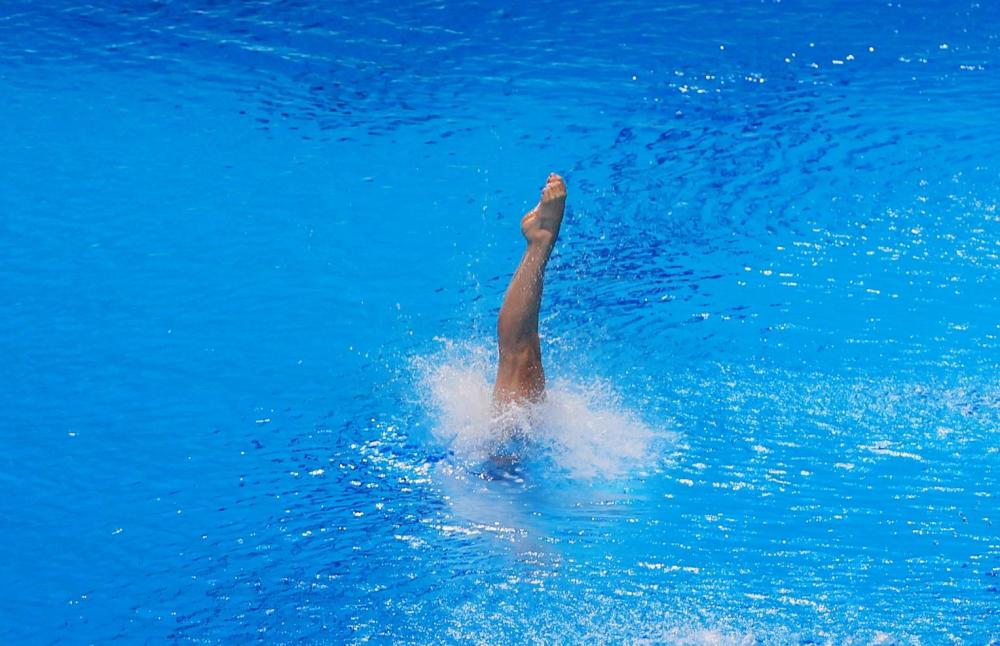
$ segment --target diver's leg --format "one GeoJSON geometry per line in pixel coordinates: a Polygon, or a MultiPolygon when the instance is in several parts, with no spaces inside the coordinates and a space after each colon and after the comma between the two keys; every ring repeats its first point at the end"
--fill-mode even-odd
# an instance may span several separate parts
{"type": "Polygon", "coordinates": [[[558,235],[565,206],[566,188],[562,178],[553,173],[549,176],[538,204],[522,218],[521,229],[527,241],[526,250],[507,290],[498,320],[499,360],[493,402],[502,404],[514,402],[539,400],[544,393],[545,384],[538,333],[538,319],[545,266],[558,235]]]}

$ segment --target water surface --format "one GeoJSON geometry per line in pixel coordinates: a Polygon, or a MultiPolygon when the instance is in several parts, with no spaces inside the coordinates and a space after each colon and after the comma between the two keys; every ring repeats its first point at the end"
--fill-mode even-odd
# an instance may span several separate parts
{"type": "Polygon", "coordinates": [[[405,642],[647,641],[657,643],[987,643],[1000,638],[998,495],[1000,224],[995,106],[1000,105],[1000,14],[992,3],[726,2],[714,4],[627,2],[601,8],[559,1],[540,3],[31,3],[14,0],[0,9],[0,295],[2,539],[0,634],[5,642],[405,642]],[[552,169],[568,178],[569,213],[548,273],[542,326],[555,415],[518,478],[490,481],[477,478],[455,441],[478,430],[493,363],[492,333],[502,294],[521,251],[517,222],[552,169]]]}

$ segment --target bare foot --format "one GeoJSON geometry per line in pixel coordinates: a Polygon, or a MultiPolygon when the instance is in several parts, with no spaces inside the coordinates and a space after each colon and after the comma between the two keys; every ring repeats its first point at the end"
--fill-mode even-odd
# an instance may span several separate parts
{"type": "Polygon", "coordinates": [[[552,246],[557,238],[563,216],[567,191],[563,179],[555,173],[550,173],[538,204],[522,218],[521,225],[522,232],[529,243],[539,243],[552,246]]]}

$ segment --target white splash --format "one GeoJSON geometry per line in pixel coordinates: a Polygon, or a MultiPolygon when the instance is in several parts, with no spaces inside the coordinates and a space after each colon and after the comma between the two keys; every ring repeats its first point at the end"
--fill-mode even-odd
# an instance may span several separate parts
{"type": "Polygon", "coordinates": [[[431,356],[415,359],[415,364],[422,403],[434,418],[433,432],[437,440],[443,443],[462,461],[483,462],[492,456],[514,453],[527,459],[548,459],[559,469],[576,478],[613,478],[635,468],[640,468],[650,460],[653,439],[674,439],[674,433],[655,432],[623,405],[620,398],[610,385],[597,379],[582,383],[559,378],[549,383],[545,400],[538,404],[505,410],[501,419],[495,418],[491,401],[492,381],[495,370],[492,351],[481,345],[445,342],[444,350],[431,356]]]}

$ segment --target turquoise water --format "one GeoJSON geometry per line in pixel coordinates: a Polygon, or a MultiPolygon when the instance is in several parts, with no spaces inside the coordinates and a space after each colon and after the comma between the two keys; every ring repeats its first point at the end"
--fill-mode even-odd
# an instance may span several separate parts
{"type": "Polygon", "coordinates": [[[13,3],[0,6],[0,299],[0,402],[4,414],[0,442],[0,636],[3,642],[361,643],[992,643],[1000,639],[998,486],[1000,241],[998,11],[992,3],[726,2],[717,4],[431,3],[13,3]],[[478,478],[494,359],[492,333],[503,292],[522,250],[517,223],[553,169],[568,179],[568,214],[547,275],[541,332],[551,391],[517,479],[478,478]]]}

